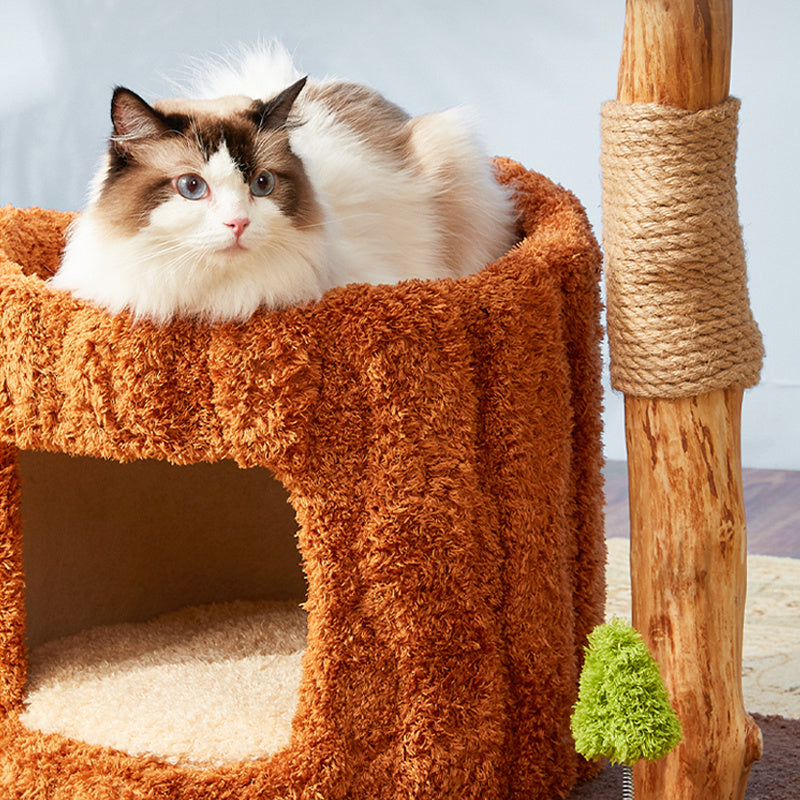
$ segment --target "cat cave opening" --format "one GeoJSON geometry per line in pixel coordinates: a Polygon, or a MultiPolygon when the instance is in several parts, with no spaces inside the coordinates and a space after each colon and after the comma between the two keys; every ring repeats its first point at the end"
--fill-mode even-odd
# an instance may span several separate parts
{"type": "Polygon", "coordinates": [[[214,766],[268,756],[289,744],[306,639],[306,584],[296,540],[296,523],[286,490],[265,468],[241,469],[229,461],[178,466],[150,459],[124,463],[25,450],[19,454],[28,662],[28,676],[21,720],[26,727],[184,766],[214,766]]]}

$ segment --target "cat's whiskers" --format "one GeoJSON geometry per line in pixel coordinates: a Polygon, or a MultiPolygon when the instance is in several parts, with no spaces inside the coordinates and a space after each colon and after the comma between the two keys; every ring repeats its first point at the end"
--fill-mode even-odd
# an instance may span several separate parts
{"type": "Polygon", "coordinates": [[[202,251],[195,247],[189,247],[183,242],[175,242],[173,243],[166,243],[158,248],[149,260],[155,268],[151,273],[154,277],[165,277],[172,276],[187,265],[189,266],[188,277],[203,265],[204,260],[202,251]]]}
{"type": "MultiPolygon", "coordinates": [[[[366,219],[375,219],[382,220],[384,216],[378,211],[367,210],[362,212],[347,214],[337,214],[336,221],[340,223],[344,222],[361,220],[366,219]]],[[[296,226],[296,230],[305,231],[313,230],[318,228],[325,229],[329,229],[331,224],[330,220],[323,219],[322,221],[313,223],[307,223],[296,226]]]]}

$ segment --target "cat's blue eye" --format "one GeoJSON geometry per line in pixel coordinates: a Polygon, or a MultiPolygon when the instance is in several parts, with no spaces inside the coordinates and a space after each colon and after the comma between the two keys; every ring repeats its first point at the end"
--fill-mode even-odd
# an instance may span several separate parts
{"type": "Polygon", "coordinates": [[[179,177],[175,182],[175,187],[178,193],[183,197],[190,200],[199,200],[205,197],[208,193],[208,186],[205,180],[197,174],[186,174],[179,177]]]}
{"type": "Polygon", "coordinates": [[[264,171],[257,176],[250,184],[250,192],[255,197],[265,197],[272,193],[275,187],[275,178],[272,172],[264,171]]]}

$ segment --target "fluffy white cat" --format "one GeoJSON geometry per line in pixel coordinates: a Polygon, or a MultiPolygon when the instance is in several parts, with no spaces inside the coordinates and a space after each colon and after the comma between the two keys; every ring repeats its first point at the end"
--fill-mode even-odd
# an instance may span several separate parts
{"type": "Polygon", "coordinates": [[[209,65],[190,99],[166,99],[150,104],[126,88],[116,88],[110,105],[113,129],[104,163],[92,183],[88,208],[71,226],[61,265],[50,284],[116,313],[126,309],[162,324],[177,316],[193,316],[207,321],[246,320],[260,306],[275,308],[317,300],[329,288],[354,282],[391,283],[413,278],[429,279],[470,274],[507,251],[515,241],[514,209],[506,192],[495,182],[489,161],[461,116],[455,110],[413,118],[369,88],[336,80],[310,81],[300,75],[283,47],[248,52],[238,62],[209,65]]]}

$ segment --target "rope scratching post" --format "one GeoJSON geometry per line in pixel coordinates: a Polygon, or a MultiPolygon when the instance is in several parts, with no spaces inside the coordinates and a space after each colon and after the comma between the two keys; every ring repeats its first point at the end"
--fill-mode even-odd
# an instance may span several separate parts
{"type": "Polygon", "coordinates": [[[731,0],[627,0],[625,30],[616,103],[607,104],[603,113],[604,233],[607,262],[608,316],[613,385],[625,393],[630,500],[633,621],[657,658],[684,731],[684,742],[662,760],[635,766],[635,787],[638,800],[743,800],[751,763],[761,756],[761,733],[744,710],[741,687],[741,654],[746,575],[746,535],[740,459],[740,414],[743,388],[757,382],[763,350],[749,308],[733,177],[737,102],[728,98],[732,20],[731,0]]]}
{"type": "Polygon", "coordinates": [[[751,386],[757,382],[763,354],[759,332],[752,317],[746,286],[745,258],[738,217],[735,177],[736,138],[739,101],[731,97],[719,105],[695,112],[654,104],[605,103],[603,110],[604,241],[608,265],[609,326],[613,331],[611,365],[613,386],[629,395],[649,397],[687,397],[734,385],[751,386]]]}

